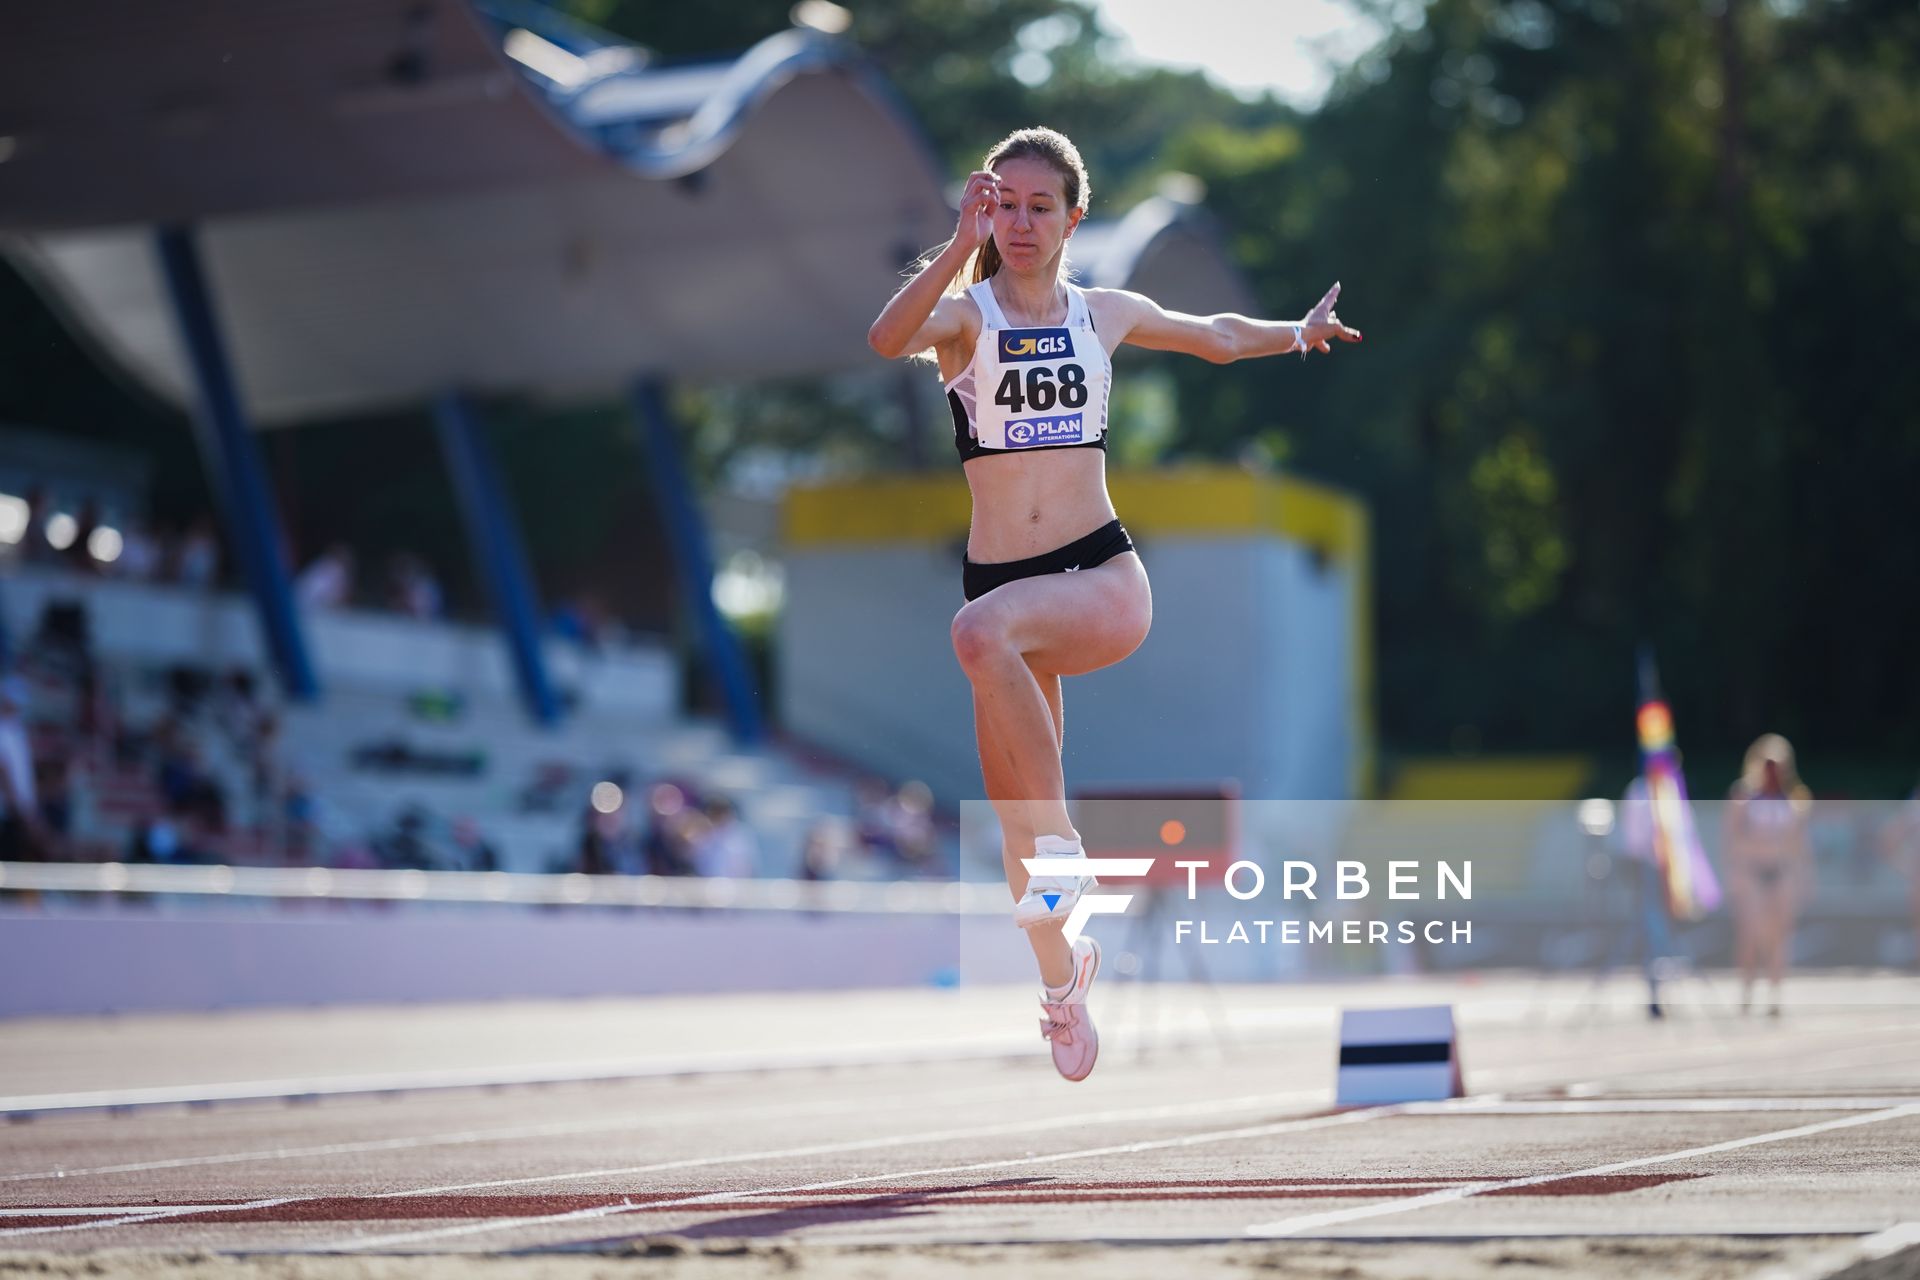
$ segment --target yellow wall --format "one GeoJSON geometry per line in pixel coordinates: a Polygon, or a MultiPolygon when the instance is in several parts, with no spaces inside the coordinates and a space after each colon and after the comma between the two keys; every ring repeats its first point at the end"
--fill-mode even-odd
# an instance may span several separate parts
{"type": "MultiPolygon", "coordinates": [[[[1234,468],[1193,467],[1108,474],[1108,485],[1115,507],[1130,530],[1147,537],[1178,535],[1244,536],[1265,532],[1313,546],[1341,564],[1366,553],[1366,511],[1358,500],[1337,490],[1289,476],[1261,475],[1234,468]]],[[[971,506],[964,478],[943,474],[886,476],[793,486],[788,492],[783,514],[783,536],[791,546],[872,542],[946,541],[968,531],[971,506]]]]}

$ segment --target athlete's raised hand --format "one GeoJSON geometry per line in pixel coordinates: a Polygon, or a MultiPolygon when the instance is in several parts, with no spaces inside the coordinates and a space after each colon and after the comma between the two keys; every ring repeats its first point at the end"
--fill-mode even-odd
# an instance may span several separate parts
{"type": "Polygon", "coordinates": [[[970,173],[960,202],[958,222],[954,242],[963,249],[970,250],[982,244],[990,237],[992,230],[992,215],[1000,197],[999,180],[995,174],[986,169],[970,173]]]}
{"type": "Polygon", "coordinates": [[[1303,339],[1308,349],[1331,353],[1330,341],[1336,338],[1344,342],[1357,343],[1363,339],[1360,331],[1347,326],[1338,319],[1333,309],[1342,287],[1337,281],[1302,321],[1303,339]]]}

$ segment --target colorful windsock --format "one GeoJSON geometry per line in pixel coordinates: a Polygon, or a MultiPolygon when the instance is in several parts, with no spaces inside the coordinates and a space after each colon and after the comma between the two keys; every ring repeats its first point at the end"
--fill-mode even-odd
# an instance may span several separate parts
{"type": "Polygon", "coordinates": [[[1677,922],[1699,920],[1720,906],[1722,892],[1698,836],[1676,749],[1671,712],[1661,695],[1652,655],[1643,650],[1639,663],[1640,701],[1637,716],[1638,735],[1652,821],[1656,862],[1666,886],[1668,914],[1677,922]]]}

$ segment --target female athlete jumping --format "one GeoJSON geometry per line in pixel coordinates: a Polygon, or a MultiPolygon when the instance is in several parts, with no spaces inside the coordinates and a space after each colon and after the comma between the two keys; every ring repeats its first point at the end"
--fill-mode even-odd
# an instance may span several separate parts
{"type": "Polygon", "coordinates": [[[951,625],[955,653],[973,688],[975,724],[985,788],[1002,826],[1004,870],[1044,982],[1042,1031],[1061,1075],[1076,1082],[1091,1073],[1099,1047],[1085,1000],[1099,963],[1099,946],[1088,936],[1069,947],[1061,927],[1091,878],[1073,874],[1028,877],[1023,858],[1085,855],[1065,804],[1061,679],[1117,664],[1142,644],[1152,620],[1149,580],[1106,491],[1104,465],[1112,351],[1122,343],[1225,362],[1255,356],[1330,350],[1330,340],[1361,340],[1332,314],[1339,284],[1300,322],[1266,322],[1229,314],[1199,317],[1169,312],[1142,295],[1116,289],[1081,289],[1063,278],[1063,251],[1090,203],[1088,176],[1074,144],[1052,129],[1018,130],[993,148],[965,186],[955,236],[889,301],[870,329],[870,345],[887,359],[934,350],[945,384],[973,511],[963,568],[964,604],[951,625]]]}

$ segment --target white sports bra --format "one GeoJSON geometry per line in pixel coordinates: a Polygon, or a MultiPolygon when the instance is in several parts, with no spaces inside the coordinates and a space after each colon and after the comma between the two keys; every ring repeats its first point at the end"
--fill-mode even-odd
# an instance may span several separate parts
{"type": "Polygon", "coordinates": [[[1041,448],[1086,447],[1105,449],[1112,362],[1093,327],[1084,290],[1067,283],[1068,313],[1062,326],[1016,328],[1008,323],[988,280],[968,288],[984,320],[971,363],[945,386],[954,423],[956,448],[963,462],[990,453],[1012,453],[1041,448]]]}

